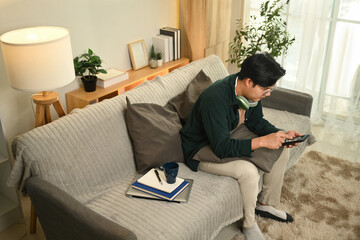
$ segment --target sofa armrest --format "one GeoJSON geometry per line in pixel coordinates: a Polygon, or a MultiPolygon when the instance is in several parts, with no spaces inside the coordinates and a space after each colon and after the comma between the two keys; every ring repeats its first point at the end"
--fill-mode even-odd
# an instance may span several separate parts
{"type": "Polygon", "coordinates": [[[137,239],[134,233],[127,229],[113,222],[88,208],[67,193],[58,188],[52,184],[38,177],[32,177],[27,180],[26,186],[33,205],[47,239],[50,240],[57,239],[61,240],[65,239],[70,240],[72,239],[77,240],[93,240],[97,239],[108,240],[128,240],[137,239]]]}
{"type": "Polygon", "coordinates": [[[298,114],[304,115],[310,117],[313,99],[311,95],[304,93],[288,89],[278,87],[272,92],[270,96],[262,100],[263,107],[274,108],[272,109],[282,110],[298,114]]]}

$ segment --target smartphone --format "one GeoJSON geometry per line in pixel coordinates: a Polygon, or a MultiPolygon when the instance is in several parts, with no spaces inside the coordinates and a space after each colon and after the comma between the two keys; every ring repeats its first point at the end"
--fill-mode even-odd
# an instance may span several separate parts
{"type": "Polygon", "coordinates": [[[284,143],[282,144],[283,146],[294,145],[295,143],[304,142],[309,136],[309,134],[305,134],[307,135],[300,136],[293,139],[286,139],[284,143]]]}

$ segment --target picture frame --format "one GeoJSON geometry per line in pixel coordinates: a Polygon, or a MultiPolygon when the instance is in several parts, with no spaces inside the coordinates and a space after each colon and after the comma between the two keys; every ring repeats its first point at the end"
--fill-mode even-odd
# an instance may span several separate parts
{"type": "Polygon", "coordinates": [[[137,70],[144,67],[148,66],[148,56],[144,40],[139,40],[134,42],[128,43],[128,47],[132,65],[134,70],[137,70]]]}

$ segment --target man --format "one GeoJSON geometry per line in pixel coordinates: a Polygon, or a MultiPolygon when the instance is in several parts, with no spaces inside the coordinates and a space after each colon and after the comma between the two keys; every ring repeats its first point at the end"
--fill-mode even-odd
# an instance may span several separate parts
{"type": "Polygon", "coordinates": [[[296,131],[283,131],[277,128],[264,119],[260,100],[270,95],[272,90],[276,87],[276,83],[286,72],[269,54],[256,54],[243,61],[240,73],[231,75],[214,83],[203,92],[195,103],[181,132],[183,151],[186,163],[193,171],[199,170],[218,175],[234,177],[239,183],[242,196],[244,212],[243,231],[247,240],[264,239],[262,234],[255,220],[255,212],[261,216],[284,222],[294,221],[290,215],[273,207],[279,204],[283,177],[289,157],[288,149],[283,149],[282,144],[286,140],[302,135],[296,131]],[[261,157],[260,161],[272,161],[273,165],[269,173],[264,173],[264,180],[262,190],[258,197],[258,182],[260,178],[258,169],[251,161],[253,155],[266,150],[266,154],[256,154],[257,158],[261,157]],[[209,154],[205,149],[211,149],[209,154]]]}

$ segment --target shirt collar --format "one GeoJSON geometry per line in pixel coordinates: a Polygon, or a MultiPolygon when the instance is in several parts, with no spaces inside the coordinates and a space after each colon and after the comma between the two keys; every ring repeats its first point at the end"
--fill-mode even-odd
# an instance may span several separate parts
{"type": "Polygon", "coordinates": [[[236,77],[234,90],[235,92],[235,96],[237,96],[236,89],[236,87],[238,83],[237,79],[238,81],[238,77],[236,77]]]}
{"type": "Polygon", "coordinates": [[[230,77],[229,81],[229,85],[232,91],[231,92],[233,93],[231,99],[233,105],[238,105],[238,102],[236,93],[235,88],[237,84],[237,74],[232,74],[234,75],[230,77]]]}

